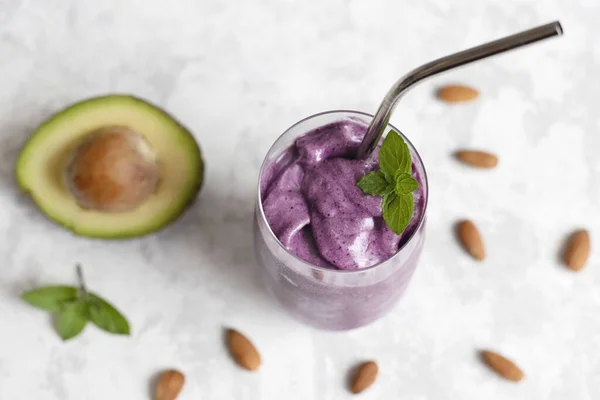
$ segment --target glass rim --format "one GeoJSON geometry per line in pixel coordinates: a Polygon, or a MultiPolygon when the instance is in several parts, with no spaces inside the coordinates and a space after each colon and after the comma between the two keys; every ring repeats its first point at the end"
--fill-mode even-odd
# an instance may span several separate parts
{"type": "Polygon", "coordinates": [[[424,222],[428,205],[429,193],[428,178],[425,166],[421,157],[415,146],[412,143],[403,133],[388,121],[387,125],[396,131],[406,142],[414,152],[418,159],[423,171],[423,181],[425,185],[425,197],[424,201],[423,212],[416,227],[411,235],[398,250],[394,255],[369,267],[345,270],[328,268],[314,265],[300,258],[291,252],[281,243],[279,239],[272,230],[267,220],[265,215],[261,197],[261,184],[264,170],[266,166],[267,158],[277,143],[293,128],[311,119],[325,115],[346,113],[347,114],[356,114],[368,117],[372,119],[375,115],[360,111],[345,109],[336,109],[313,114],[298,121],[284,130],[282,134],[277,137],[267,151],[262,161],[258,176],[257,205],[262,219],[265,223],[269,234],[276,242],[279,247],[301,264],[310,269],[316,270],[331,274],[349,275],[362,273],[373,270],[399,256],[402,250],[411,242],[422,226],[424,222]]]}

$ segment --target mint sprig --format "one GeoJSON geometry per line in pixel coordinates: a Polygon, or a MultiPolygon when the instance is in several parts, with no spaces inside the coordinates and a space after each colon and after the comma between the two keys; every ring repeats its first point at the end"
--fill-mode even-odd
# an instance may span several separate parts
{"type": "Polygon", "coordinates": [[[80,334],[90,321],[99,328],[112,334],[129,335],[130,329],[128,321],[116,308],[96,294],[88,292],[83,277],[83,272],[81,266],[77,264],[77,272],[79,283],[78,287],[53,285],[39,288],[23,293],[20,297],[32,306],[51,313],[55,314],[55,328],[60,337],[65,341],[73,338],[80,334]]]}
{"type": "Polygon", "coordinates": [[[357,185],[365,194],[382,197],[382,214],[387,226],[395,233],[399,235],[404,231],[410,222],[414,208],[414,201],[413,192],[419,188],[418,182],[412,176],[412,161],[410,151],[407,144],[398,133],[392,130],[388,134],[384,140],[379,153],[379,170],[366,174],[358,181],[357,185]]]}

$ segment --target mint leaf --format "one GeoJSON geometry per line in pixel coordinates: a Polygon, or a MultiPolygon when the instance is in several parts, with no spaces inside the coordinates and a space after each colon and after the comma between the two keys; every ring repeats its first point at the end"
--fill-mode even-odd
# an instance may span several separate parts
{"type": "Polygon", "coordinates": [[[414,207],[414,201],[412,193],[399,195],[395,193],[389,193],[383,198],[382,205],[383,217],[388,227],[395,233],[399,235],[405,230],[411,220],[414,207]]]}
{"type": "Polygon", "coordinates": [[[105,300],[94,294],[88,292],[85,283],[81,266],[77,264],[78,287],[66,286],[47,286],[26,292],[21,295],[22,299],[33,306],[55,314],[55,329],[63,340],[68,340],[80,334],[90,320],[98,327],[110,333],[129,335],[130,331],[129,323],[121,313],[105,300]]]}
{"type": "Polygon", "coordinates": [[[398,196],[411,193],[418,188],[418,182],[408,173],[400,173],[396,175],[396,180],[395,191],[398,196]]]}
{"type": "Polygon", "coordinates": [[[105,300],[94,294],[90,293],[86,299],[88,305],[89,319],[99,328],[110,333],[128,335],[130,334],[130,329],[129,324],[125,317],[113,306],[105,300]]]}
{"type": "Polygon", "coordinates": [[[58,314],[55,324],[56,329],[61,338],[66,341],[76,336],[82,332],[87,323],[87,304],[82,298],[74,301],[68,302],[63,304],[58,314]]]}
{"type": "Polygon", "coordinates": [[[366,194],[376,196],[382,196],[387,193],[388,187],[388,182],[384,174],[380,171],[376,171],[367,174],[362,177],[357,184],[360,189],[366,194]]]}
{"type": "Polygon", "coordinates": [[[22,299],[31,305],[40,309],[51,312],[59,312],[63,303],[77,299],[78,291],[75,287],[67,286],[61,286],[57,285],[55,286],[48,286],[36,289],[26,292],[21,295],[22,299]]]}
{"type": "Polygon", "coordinates": [[[396,131],[391,130],[383,141],[379,154],[379,165],[380,169],[385,175],[388,181],[393,181],[396,173],[401,172],[411,173],[412,163],[410,151],[406,143],[400,135],[396,131]]]}

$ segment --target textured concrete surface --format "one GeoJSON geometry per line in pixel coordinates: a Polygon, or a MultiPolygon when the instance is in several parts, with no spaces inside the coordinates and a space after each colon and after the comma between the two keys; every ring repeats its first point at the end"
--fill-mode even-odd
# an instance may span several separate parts
{"type": "Polygon", "coordinates": [[[350,0],[302,1],[297,0],[177,1],[1,0],[0,5],[0,331],[0,400],[148,399],[152,377],[163,368],[180,368],[188,378],[180,399],[304,399],[335,400],[351,397],[344,386],[348,369],[363,359],[376,359],[381,367],[380,377],[363,399],[484,399],[593,400],[600,398],[600,268],[594,251],[586,269],[576,275],[559,265],[558,252],[565,235],[579,226],[590,229],[593,249],[600,247],[600,117],[597,110],[600,103],[600,3],[596,0],[555,1],[519,0],[446,1],[350,0]],[[342,108],[373,112],[394,80],[424,61],[556,19],[562,21],[566,36],[456,71],[421,85],[404,99],[391,120],[416,144],[428,169],[431,193],[425,254],[403,301],[390,315],[370,326],[347,333],[322,333],[295,322],[271,302],[255,277],[250,222],[260,161],[275,138],[294,122],[315,112],[342,108]],[[197,203],[175,224],[157,234],[131,241],[109,242],[79,238],[48,221],[16,187],[13,177],[18,149],[35,127],[52,113],[81,98],[114,91],[137,94],[163,106],[194,131],[207,160],[206,183],[197,203]],[[109,336],[89,326],[79,338],[63,344],[51,328],[49,317],[19,301],[18,293],[38,285],[75,282],[74,263],[84,264],[89,287],[111,300],[128,315],[134,334],[129,338],[109,336]],[[230,361],[222,344],[222,326],[233,326],[249,335],[263,354],[264,366],[258,373],[243,372],[230,361]],[[490,257],[483,263],[474,262],[454,243],[453,222],[466,216],[479,223],[490,257]],[[513,358],[527,374],[519,384],[504,382],[481,365],[475,353],[487,347],[513,358]],[[455,162],[449,154],[460,147],[477,147],[498,153],[501,162],[494,171],[474,171],[455,162]],[[438,84],[462,81],[481,90],[480,100],[451,108],[431,96],[438,84]]]}

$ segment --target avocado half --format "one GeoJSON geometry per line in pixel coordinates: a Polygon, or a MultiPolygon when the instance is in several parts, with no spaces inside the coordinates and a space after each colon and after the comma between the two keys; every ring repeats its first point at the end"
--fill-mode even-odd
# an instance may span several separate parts
{"type": "Polygon", "coordinates": [[[19,186],[30,195],[36,204],[48,217],[79,235],[107,239],[137,237],[159,230],[179,217],[196,197],[203,183],[204,165],[200,148],[192,135],[177,121],[164,111],[142,99],[127,95],[107,95],[84,100],[74,104],[57,113],[40,125],[23,147],[16,164],[16,175],[19,186]]]}

